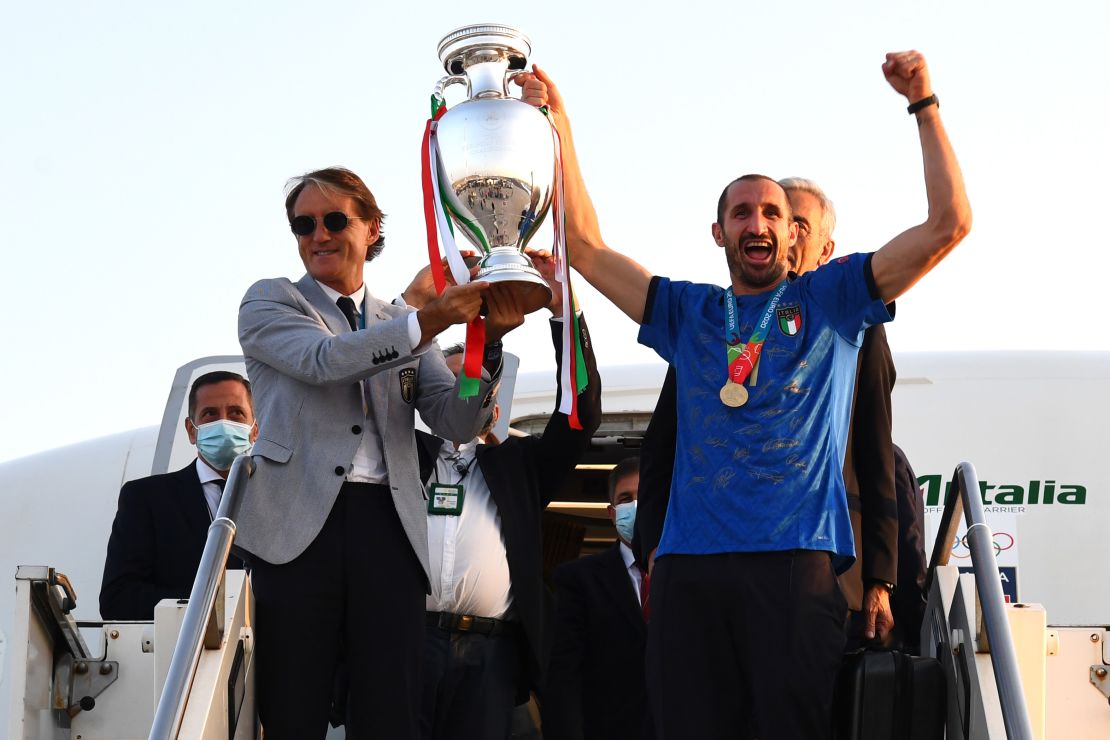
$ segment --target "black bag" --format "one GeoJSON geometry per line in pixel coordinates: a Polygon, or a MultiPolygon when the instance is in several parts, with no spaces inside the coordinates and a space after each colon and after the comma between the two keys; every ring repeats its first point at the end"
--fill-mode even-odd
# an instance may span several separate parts
{"type": "Polygon", "coordinates": [[[947,695],[942,667],[936,658],[913,656],[895,651],[861,650],[845,654],[839,677],[834,707],[839,740],[943,740],[945,732],[947,695]]]}

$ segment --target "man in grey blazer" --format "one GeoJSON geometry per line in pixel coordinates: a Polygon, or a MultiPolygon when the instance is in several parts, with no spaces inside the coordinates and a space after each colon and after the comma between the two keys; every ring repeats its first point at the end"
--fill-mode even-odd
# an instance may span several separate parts
{"type": "Polygon", "coordinates": [[[286,279],[260,280],[247,291],[239,311],[239,335],[262,424],[252,453],[258,468],[249,483],[238,516],[237,545],[251,562],[256,609],[259,709],[267,739],[324,737],[336,665],[345,661],[349,675],[348,737],[416,738],[420,694],[419,669],[428,576],[425,494],[419,481],[413,418],[416,411],[438,436],[467,440],[477,435],[501,360],[500,337],[524,320],[512,300],[483,282],[451,287],[418,312],[373,298],[363,284],[363,266],[380,252],[382,213],[360,177],[343,168],[329,168],[292,179],[286,200],[287,215],[308,274],[295,283],[286,279]],[[467,322],[476,315],[485,296],[489,308],[483,377],[476,396],[460,400],[456,381],[433,338],[450,325],[467,322]]]}

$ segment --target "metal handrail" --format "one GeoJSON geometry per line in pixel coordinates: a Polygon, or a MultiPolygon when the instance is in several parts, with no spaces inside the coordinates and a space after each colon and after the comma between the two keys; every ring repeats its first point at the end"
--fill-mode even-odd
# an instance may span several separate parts
{"type": "MultiPolygon", "coordinates": [[[[178,737],[190,690],[211,623],[218,596],[222,596],[225,566],[235,536],[236,526],[233,517],[238,515],[239,501],[247,481],[254,471],[254,464],[248,453],[236,458],[232,465],[217,513],[208,530],[207,538],[162,693],[159,699],[149,740],[171,740],[178,737]]],[[[223,625],[221,617],[214,626],[222,633],[223,625]]],[[[220,607],[216,612],[222,617],[223,611],[220,607]]]]}
{"type": "Polygon", "coordinates": [[[985,628],[1007,736],[1011,740],[1033,740],[1034,736],[1027,707],[1009,622],[1005,612],[1005,602],[993,545],[993,534],[985,520],[978,479],[973,465],[965,460],[956,467],[953,477],[954,489],[947,494],[940,526],[930,559],[926,592],[930,592],[937,567],[947,565],[959,526],[959,515],[963,511],[967,526],[966,539],[971,558],[985,628]]]}

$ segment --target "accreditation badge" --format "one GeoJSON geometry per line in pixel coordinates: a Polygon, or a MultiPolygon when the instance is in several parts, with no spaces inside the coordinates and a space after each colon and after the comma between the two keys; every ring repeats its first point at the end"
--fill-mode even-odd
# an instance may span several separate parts
{"type": "Polygon", "coordinates": [[[435,482],[429,485],[428,513],[434,515],[448,515],[459,516],[462,510],[464,495],[464,486],[460,484],[447,484],[435,482]]]}

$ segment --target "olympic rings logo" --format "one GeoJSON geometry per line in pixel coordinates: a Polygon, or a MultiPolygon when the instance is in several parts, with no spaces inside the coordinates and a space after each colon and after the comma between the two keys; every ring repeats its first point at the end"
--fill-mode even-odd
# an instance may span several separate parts
{"type": "MultiPolygon", "coordinates": [[[[996,557],[1002,552],[1013,548],[1015,544],[1015,539],[1013,535],[1005,532],[994,532],[992,542],[996,557]]],[[[966,534],[962,537],[954,538],[952,548],[952,556],[959,559],[966,559],[970,558],[970,553],[966,534]]]]}

